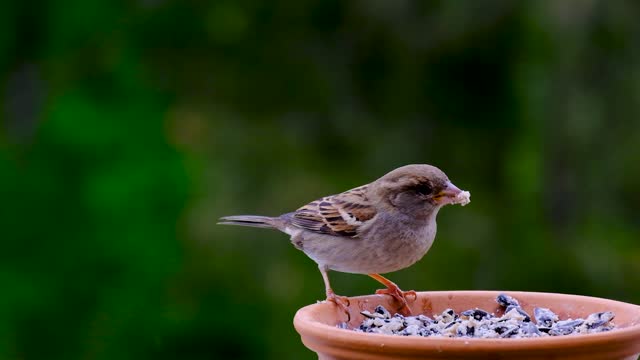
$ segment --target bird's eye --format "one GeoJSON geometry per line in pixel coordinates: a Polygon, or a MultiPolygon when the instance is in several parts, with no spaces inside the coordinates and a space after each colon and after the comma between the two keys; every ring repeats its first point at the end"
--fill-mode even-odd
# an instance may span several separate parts
{"type": "Polygon", "coordinates": [[[427,184],[420,184],[415,187],[415,192],[420,195],[428,195],[432,193],[432,187],[427,184]]]}

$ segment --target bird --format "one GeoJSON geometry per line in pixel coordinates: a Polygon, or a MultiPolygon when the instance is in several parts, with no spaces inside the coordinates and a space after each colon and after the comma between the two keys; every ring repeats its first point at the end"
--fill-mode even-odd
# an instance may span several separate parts
{"type": "Polygon", "coordinates": [[[330,284],[328,271],[369,275],[387,288],[378,290],[375,294],[388,294],[399,303],[398,312],[407,315],[412,314],[406,298],[416,296],[415,291],[403,291],[392,281],[381,275],[409,267],[422,258],[432,246],[437,231],[436,217],[440,209],[447,204],[456,204],[466,205],[470,200],[470,193],[455,186],[443,171],[434,166],[425,164],[411,164],[394,169],[371,183],[313,201],[293,211],[275,217],[252,215],[240,215],[220,217],[218,224],[276,229],[289,235],[292,245],[317,263],[324,282],[326,301],[334,303],[349,315],[349,299],[334,292],[330,284]]]}

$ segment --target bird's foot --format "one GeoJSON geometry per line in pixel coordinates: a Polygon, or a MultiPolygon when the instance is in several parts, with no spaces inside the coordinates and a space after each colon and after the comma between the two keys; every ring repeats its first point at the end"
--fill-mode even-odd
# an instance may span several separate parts
{"type": "Polygon", "coordinates": [[[350,307],[350,302],[349,298],[345,296],[341,296],[337,295],[331,290],[332,291],[327,291],[327,297],[326,301],[328,301],[333,302],[337,306],[339,307],[341,311],[345,313],[347,317],[347,322],[349,322],[351,317],[350,314],[349,305],[350,307]]]}
{"type": "Polygon", "coordinates": [[[406,291],[402,291],[397,285],[394,284],[385,289],[380,289],[376,290],[376,294],[389,295],[393,297],[400,305],[398,309],[399,313],[405,316],[409,316],[413,314],[412,313],[408,305],[407,298],[411,297],[414,302],[417,298],[417,293],[413,290],[406,291]]]}

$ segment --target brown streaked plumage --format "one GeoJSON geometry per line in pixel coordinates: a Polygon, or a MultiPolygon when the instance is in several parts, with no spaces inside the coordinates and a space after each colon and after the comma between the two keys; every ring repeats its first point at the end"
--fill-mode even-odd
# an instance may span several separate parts
{"type": "Polygon", "coordinates": [[[375,216],[376,212],[375,208],[369,203],[366,193],[369,185],[365,185],[360,187],[349,190],[340,194],[329,196],[312,202],[300,208],[293,213],[291,220],[293,225],[308,230],[330,235],[352,237],[357,235],[358,226],[364,222],[371,219],[375,216]]]}
{"type": "Polygon", "coordinates": [[[347,298],[336,295],[331,288],[327,274],[328,270],[363,274],[367,274],[388,287],[376,293],[389,294],[400,302],[400,312],[409,313],[405,295],[394,283],[378,274],[395,271],[408,267],[423,257],[432,245],[436,232],[436,215],[442,206],[456,202],[461,190],[454,186],[440,169],[429,165],[420,164],[400,167],[369,184],[352,189],[342,193],[321,198],[301,207],[295,211],[276,217],[245,215],[222,217],[219,223],[224,224],[273,228],[289,234],[293,245],[318,263],[325,285],[327,299],[346,309],[347,298]]]}

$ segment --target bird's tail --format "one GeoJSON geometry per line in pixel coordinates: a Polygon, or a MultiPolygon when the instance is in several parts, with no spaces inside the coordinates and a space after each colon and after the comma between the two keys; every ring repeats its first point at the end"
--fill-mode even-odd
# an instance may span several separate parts
{"type": "Polygon", "coordinates": [[[238,215],[236,216],[228,216],[220,218],[218,224],[231,225],[247,226],[251,227],[270,228],[279,229],[281,224],[278,218],[264,216],[248,215],[238,215]]]}

